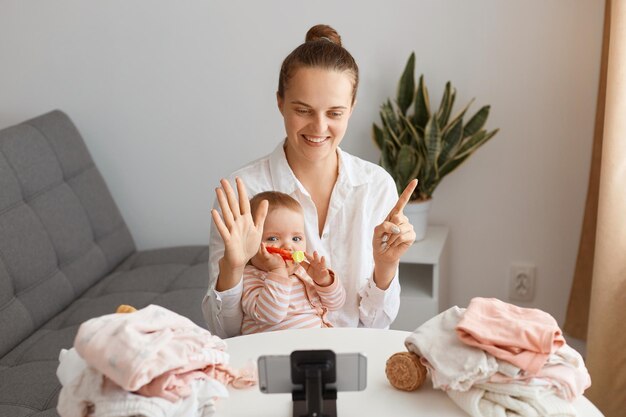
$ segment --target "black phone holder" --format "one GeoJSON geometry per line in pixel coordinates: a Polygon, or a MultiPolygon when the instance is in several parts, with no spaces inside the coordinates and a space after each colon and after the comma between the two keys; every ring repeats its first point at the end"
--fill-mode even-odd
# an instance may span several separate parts
{"type": "Polygon", "coordinates": [[[292,383],[302,385],[304,389],[296,389],[292,391],[293,409],[293,417],[337,417],[336,405],[337,393],[336,389],[326,386],[336,382],[336,364],[335,353],[330,350],[303,350],[301,351],[293,351],[290,356],[291,366],[291,375],[292,383]]]}

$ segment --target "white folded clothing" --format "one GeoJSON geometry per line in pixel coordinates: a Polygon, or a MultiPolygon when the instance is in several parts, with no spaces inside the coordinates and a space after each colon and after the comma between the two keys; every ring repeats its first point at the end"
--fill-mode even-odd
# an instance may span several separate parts
{"type": "Polygon", "coordinates": [[[555,395],[550,389],[540,386],[527,386],[516,384],[483,383],[477,384],[468,391],[463,392],[450,390],[446,393],[457,405],[473,417],[576,417],[577,413],[573,405],[555,395]]]}
{"type": "Polygon", "coordinates": [[[586,389],[591,385],[591,380],[583,359],[579,353],[566,344],[550,355],[546,363],[538,373],[530,376],[520,369],[504,361],[498,360],[499,368],[499,372],[493,375],[488,382],[499,383],[515,383],[523,385],[540,385],[547,386],[560,397],[565,399],[571,402],[583,394],[586,389]]]}
{"type": "Polygon", "coordinates": [[[59,365],[57,368],[56,374],[62,386],[68,385],[70,383],[82,373],[87,366],[87,364],[74,348],[68,349],[61,349],[59,356],[59,365]]]}
{"type": "Polygon", "coordinates": [[[446,390],[450,389],[458,391],[465,391],[471,388],[473,384],[487,380],[499,369],[496,359],[491,355],[478,348],[464,344],[458,339],[455,328],[462,317],[465,309],[454,306],[429,320],[418,328],[404,340],[408,350],[413,352],[422,357],[422,362],[429,370],[434,388],[446,390]]]}

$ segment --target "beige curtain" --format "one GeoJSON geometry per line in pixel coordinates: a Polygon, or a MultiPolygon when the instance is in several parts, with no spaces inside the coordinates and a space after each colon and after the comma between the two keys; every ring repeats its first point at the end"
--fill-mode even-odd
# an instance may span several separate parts
{"type": "Polygon", "coordinates": [[[594,261],[600,173],[605,112],[607,71],[610,28],[610,0],[607,0],[605,8],[603,42],[601,59],[600,78],[597,100],[597,104],[591,165],[583,224],[573,282],[564,327],[565,332],[569,335],[579,339],[587,339],[587,334],[592,277],[594,261]]]}
{"type": "Polygon", "coordinates": [[[606,4],[602,75],[600,86],[593,161],[583,230],[579,251],[579,257],[565,327],[566,332],[579,337],[586,332],[587,340],[586,362],[592,378],[592,386],[585,395],[608,417],[626,417],[626,0],[607,0],[606,4]]]}

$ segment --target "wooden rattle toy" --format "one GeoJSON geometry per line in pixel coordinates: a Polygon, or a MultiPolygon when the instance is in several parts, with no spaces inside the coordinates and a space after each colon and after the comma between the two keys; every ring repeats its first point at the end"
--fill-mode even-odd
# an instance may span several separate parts
{"type": "Polygon", "coordinates": [[[397,389],[405,391],[413,391],[417,389],[422,385],[426,378],[427,370],[421,362],[419,356],[412,352],[400,352],[392,355],[387,361],[385,371],[387,377],[392,386],[397,389]]]}

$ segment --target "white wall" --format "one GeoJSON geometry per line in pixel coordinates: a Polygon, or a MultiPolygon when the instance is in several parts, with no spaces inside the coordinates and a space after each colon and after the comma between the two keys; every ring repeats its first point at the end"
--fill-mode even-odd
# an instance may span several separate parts
{"type": "Polygon", "coordinates": [[[592,0],[446,0],[366,1],[360,0],[316,2],[273,1],[55,0],[0,0],[0,128],[58,107],[69,114],[82,132],[140,248],[208,242],[209,210],[217,180],[245,162],[269,152],[283,135],[282,121],[274,103],[279,65],[314,23],[334,25],[362,68],[358,104],[342,148],[374,162],[379,155],[370,138],[371,122],[377,121],[379,104],[395,93],[397,80],[411,51],[417,52],[417,73],[424,73],[436,106],[447,79],[457,88],[459,105],[476,96],[473,112],[486,103],[493,106],[488,126],[502,131],[441,184],[435,194],[431,220],[451,227],[451,301],[465,306],[472,296],[495,296],[506,300],[508,267],[513,261],[537,264],[538,294],[532,304],[563,320],[574,268],[587,183],[600,61],[603,2],[592,0]]]}

